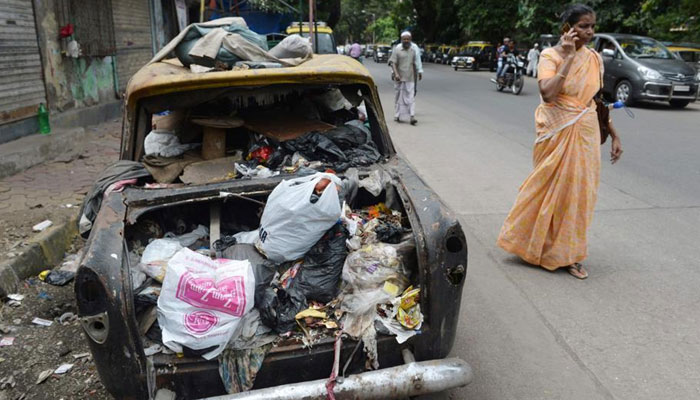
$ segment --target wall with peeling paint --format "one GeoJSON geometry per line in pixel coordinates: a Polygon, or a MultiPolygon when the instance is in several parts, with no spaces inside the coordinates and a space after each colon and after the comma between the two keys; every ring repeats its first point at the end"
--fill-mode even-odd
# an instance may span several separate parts
{"type": "Polygon", "coordinates": [[[55,12],[56,8],[56,0],[33,0],[39,46],[41,52],[47,96],[47,101],[51,110],[56,111],[63,111],[74,108],[80,108],[113,101],[117,99],[115,90],[113,57],[86,57],[72,58],[64,54],[59,33],[60,28],[57,21],[55,12]]]}

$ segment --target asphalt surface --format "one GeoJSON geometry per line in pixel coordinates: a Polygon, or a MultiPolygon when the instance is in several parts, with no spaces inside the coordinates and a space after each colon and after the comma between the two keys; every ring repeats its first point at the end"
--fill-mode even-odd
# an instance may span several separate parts
{"type": "Polygon", "coordinates": [[[364,62],[376,79],[392,137],[399,151],[439,195],[459,214],[469,244],[469,266],[460,315],[460,329],[451,355],[465,359],[474,367],[475,379],[471,385],[433,398],[475,399],[700,399],[700,202],[700,104],[674,111],[665,103],[650,103],[633,108],[634,120],[618,109],[611,114],[621,136],[624,152],[620,163],[609,164],[609,142],[603,149],[603,164],[596,213],[589,235],[588,279],[580,282],[563,271],[553,273],[527,266],[495,245],[497,234],[522,182],[532,169],[532,147],[534,139],[534,110],[540,100],[535,80],[528,78],[521,96],[497,92],[488,72],[456,72],[447,66],[427,64],[417,92],[417,127],[393,122],[393,90],[387,65],[364,62]]]}

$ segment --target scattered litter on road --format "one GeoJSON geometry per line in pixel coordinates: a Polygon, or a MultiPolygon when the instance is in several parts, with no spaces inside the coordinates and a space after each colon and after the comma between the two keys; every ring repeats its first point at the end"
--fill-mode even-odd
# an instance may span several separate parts
{"type": "Polygon", "coordinates": [[[38,274],[38,278],[42,281],[45,281],[46,278],[51,271],[47,269],[42,271],[38,274]]]}
{"type": "Polygon", "coordinates": [[[73,313],[71,312],[66,312],[59,317],[58,321],[61,325],[65,325],[67,323],[77,320],[78,317],[73,313]]]}
{"type": "Polygon", "coordinates": [[[49,370],[45,370],[40,373],[36,382],[37,385],[40,384],[45,381],[53,374],[54,370],[52,369],[47,369],[49,370]]]}
{"type": "Polygon", "coordinates": [[[46,220],[37,224],[32,227],[33,231],[38,232],[40,232],[44,230],[52,225],[52,221],[48,220],[46,220]]]}
{"type": "Polygon", "coordinates": [[[24,299],[24,295],[18,294],[8,294],[7,297],[8,299],[16,301],[21,301],[24,299]]]}
{"type": "Polygon", "coordinates": [[[73,280],[75,273],[73,272],[62,270],[53,270],[45,277],[45,282],[57,286],[62,286],[73,280]]]}
{"type": "Polygon", "coordinates": [[[14,327],[3,324],[0,324],[0,333],[6,334],[12,332],[16,330],[16,328],[14,327]]]}
{"type": "Polygon", "coordinates": [[[78,359],[79,359],[91,356],[90,355],[89,351],[84,353],[75,354],[74,353],[73,358],[77,360],[78,359]]]}
{"type": "Polygon", "coordinates": [[[48,320],[36,317],[32,320],[32,323],[38,325],[47,327],[52,325],[53,323],[53,321],[48,320]]]}
{"type": "Polygon", "coordinates": [[[10,389],[15,387],[16,383],[14,376],[10,375],[10,376],[0,379],[0,390],[10,389]]]}
{"type": "Polygon", "coordinates": [[[63,374],[71,370],[73,366],[73,364],[62,364],[53,372],[56,374],[63,374]]]}
{"type": "Polygon", "coordinates": [[[111,253],[110,256],[111,257],[114,259],[118,259],[118,258],[117,254],[113,253],[111,253]]]}
{"type": "Polygon", "coordinates": [[[15,338],[13,337],[2,337],[4,338],[0,339],[0,347],[9,346],[13,345],[15,338]]]}
{"type": "Polygon", "coordinates": [[[37,296],[37,297],[43,300],[51,300],[52,298],[48,293],[42,290],[42,292],[41,290],[37,296]]]}
{"type": "Polygon", "coordinates": [[[58,269],[58,271],[63,271],[76,273],[78,268],[80,260],[83,254],[83,249],[74,254],[70,254],[65,257],[61,265],[58,269]]]}

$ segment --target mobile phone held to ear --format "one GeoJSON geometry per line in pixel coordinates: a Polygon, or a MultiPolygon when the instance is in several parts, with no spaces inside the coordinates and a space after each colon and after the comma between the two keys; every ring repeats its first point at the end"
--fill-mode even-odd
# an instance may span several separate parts
{"type": "Polygon", "coordinates": [[[563,24],[561,30],[561,34],[563,35],[567,33],[571,30],[571,25],[567,22],[563,24]]]}

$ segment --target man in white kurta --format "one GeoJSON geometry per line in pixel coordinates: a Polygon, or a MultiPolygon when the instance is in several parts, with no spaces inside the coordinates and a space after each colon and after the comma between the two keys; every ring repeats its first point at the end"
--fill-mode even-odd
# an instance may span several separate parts
{"type": "Polygon", "coordinates": [[[421,80],[423,71],[418,47],[412,44],[410,31],[401,33],[401,43],[394,48],[391,56],[388,62],[393,71],[393,76],[395,83],[396,96],[395,97],[395,121],[399,122],[404,121],[408,121],[414,126],[417,122],[415,115],[415,104],[416,84],[417,80],[421,80]]]}
{"type": "Polygon", "coordinates": [[[527,58],[528,58],[528,63],[526,73],[531,76],[537,77],[537,67],[540,55],[539,47],[537,43],[535,43],[533,48],[529,50],[527,58]]]}

